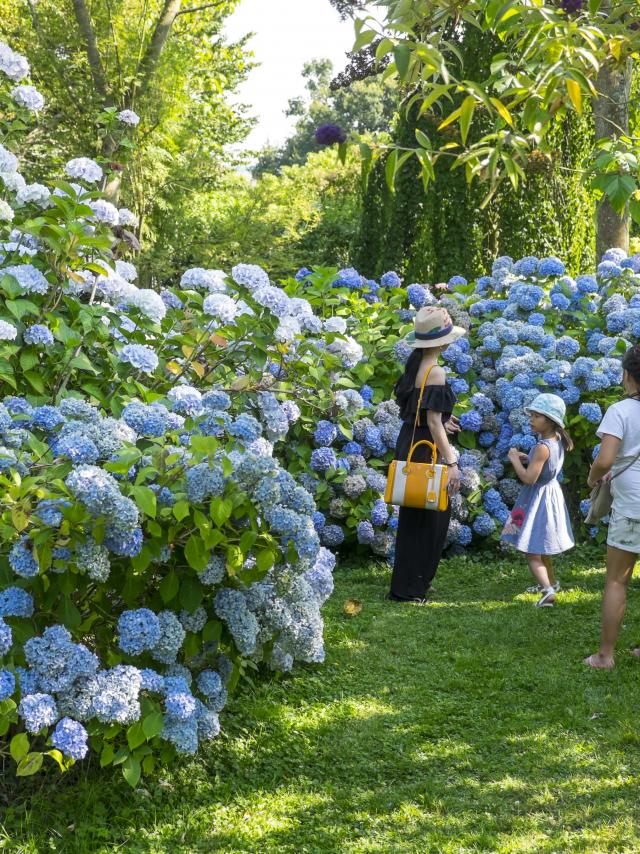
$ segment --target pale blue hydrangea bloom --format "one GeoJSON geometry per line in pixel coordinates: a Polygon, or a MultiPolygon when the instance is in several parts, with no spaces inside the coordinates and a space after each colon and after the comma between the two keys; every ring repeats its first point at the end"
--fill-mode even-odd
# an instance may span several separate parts
{"type": "Polygon", "coordinates": [[[56,704],[54,699],[51,695],[43,693],[36,693],[23,697],[18,707],[18,714],[24,720],[27,731],[33,734],[37,734],[43,729],[53,724],[57,720],[58,712],[56,704]]]}
{"type": "Polygon", "coordinates": [[[88,751],[88,733],[82,724],[68,717],[64,717],[57,724],[51,736],[51,740],[54,747],[60,750],[64,755],[76,760],[80,760],[84,758],[88,751]]]}

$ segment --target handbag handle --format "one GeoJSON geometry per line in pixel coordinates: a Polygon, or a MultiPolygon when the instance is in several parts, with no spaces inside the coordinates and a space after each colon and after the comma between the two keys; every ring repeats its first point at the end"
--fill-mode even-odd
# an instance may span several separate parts
{"type": "Polygon", "coordinates": [[[409,467],[415,449],[421,445],[427,445],[431,448],[432,452],[432,456],[431,465],[435,466],[437,462],[437,448],[436,444],[427,440],[421,440],[411,446],[406,463],[406,467],[409,467]]]}
{"type": "Polygon", "coordinates": [[[411,442],[411,448],[413,448],[416,430],[418,425],[420,414],[420,408],[428,378],[435,365],[431,365],[425,373],[420,389],[420,392],[417,405],[411,442]]]}

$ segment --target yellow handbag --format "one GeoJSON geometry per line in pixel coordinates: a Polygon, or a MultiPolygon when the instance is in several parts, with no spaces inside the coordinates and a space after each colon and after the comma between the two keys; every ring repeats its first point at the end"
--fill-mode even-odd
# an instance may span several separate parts
{"type": "Polygon", "coordinates": [[[411,444],[407,460],[394,460],[390,463],[385,494],[385,503],[405,507],[442,511],[448,508],[448,466],[437,463],[437,445],[427,440],[422,440],[414,443],[416,429],[419,421],[420,407],[428,377],[431,371],[431,367],[425,375],[421,388],[417,407],[411,444]],[[414,462],[412,458],[415,451],[421,444],[431,447],[431,461],[426,463],[414,462]]]}

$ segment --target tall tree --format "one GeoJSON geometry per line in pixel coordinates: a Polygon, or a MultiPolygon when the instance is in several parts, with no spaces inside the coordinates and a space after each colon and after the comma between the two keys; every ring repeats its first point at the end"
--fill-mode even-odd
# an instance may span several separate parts
{"type": "MultiPolygon", "coordinates": [[[[222,0],[190,6],[182,0],[96,0],[90,6],[86,0],[0,0],[0,31],[28,56],[49,106],[38,131],[49,149],[96,155],[108,166],[113,163],[108,179],[108,191],[116,199],[130,163],[167,141],[167,134],[174,133],[207,103],[210,107],[223,105],[223,91],[233,89],[246,73],[248,65],[243,45],[226,45],[221,30],[225,18],[234,10],[237,0],[222,0]],[[121,126],[116,119],[117,112],[131,109],[141,117],[135,157],[127,142],[123,147],[121,126]]],[[[238,132],[241,124],[235,120],[229,122],[230,110],[221,109],[222,123],[238,132]]],[[[39,152],[25,152],[36,164],[39,152]]],[[[208,119],[217,125],[216,117],[211,109],[208,119]]]]}
{"type": "MultiPolygon", "coordinates": [[[[632,216],[640,221],[640,203],[632,197],[639,191],[637,142],[629,135],[626,116],[629,82],[629,60],[640,51],[640,11],[636,0],[609,0],[503,3],[492,0],[469,0],[462,5],[444,0],[412,0],[395,2],[380,1],[387,18],[380,27],[371,17],[357,21],[355,51],[377,42],[376,58],[391,57],[390,71],[411,95],[410,107],[417,103],[441,117],[440,127],[456,124],[459,138],[437,150],[426,136],[418,137],[416,153],[426,180],[434,180],[434,162],[454,152],[453,165],[464,167],[469,178],[478,177],[489,184],[488,200],[506,178],[515,188],[525,176],[525,166],[531,154],[549,146],[548,138],[558,119],[572,111],[582,113],[586,103],[595,108],[599,121],[597,137],[586,168],[586,178],[605,201],[598,219],[599,247],[613,240],[624,245],[629,237],[624,218],[627,203],[632,216]],[[475,28],[498,43],[486,76],[468,75],[451,35],[467,27],[475,28]],[[470,137],[471,126],[480,119],[491,126],[477,138],[470,137]],[[612,230],[612,218],[605,212],[608,203],[623,221],[612,230]],[[450,108],[457,94],[463,94],[462,103],[450,108]]],[[[397,155],[391,167],[402,162],[397,155]]]]}
{"type": "Polygon", "coordinates": [[[36,178],[44,169],[78,155],[94,156],[102,161],[112,197],[135,210],[139,218],[138,237],[144,248],[168,236],[163,232],[161,215],[182,206],[182,199],[196,187],[200,191],[216,187],[229,163],[228,144],[242,140],[251,126],[240,108],[229,105],[228,96],[246,76],[251,66],[244,43],[227,44],[221,28],[238,0],[190,4],[173,0],[96,0],[89,5],[86,0],[0,0],[0,34],[29,58],[37,84],[48,103],[21,154],[27,171],[36,178]],[[119,110],[133,110],[140,116],[140,123],[134,131],[117,120],[119,110]]]}

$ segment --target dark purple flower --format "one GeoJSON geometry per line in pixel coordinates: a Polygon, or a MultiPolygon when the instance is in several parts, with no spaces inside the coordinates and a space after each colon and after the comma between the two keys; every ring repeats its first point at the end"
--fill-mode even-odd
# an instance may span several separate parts
{"type": "Polygon", "coordinates": [[[315,138],[318,144],[326,146],[333,145],[337,143],[341,144],[345,142],[347,138],[347,135],[344,130],[337,125],[332,123],[327,123],[319,126],[315,132],[315,138]]]}
{"type": "Polygon", "coordinates": [[[583,5],[583,0],[561,0],[560,5],[563,10],[569,15],[578,13],[582,9],[583,5]]]}

